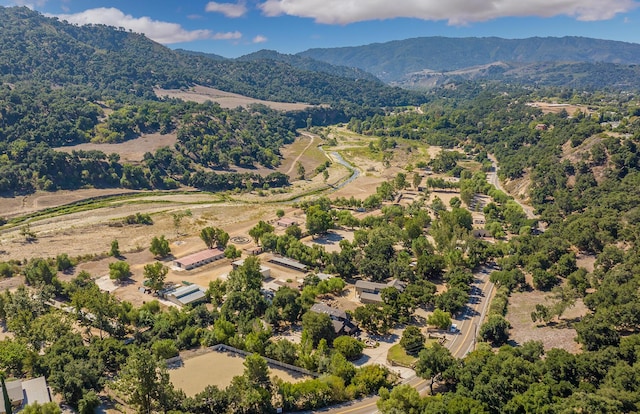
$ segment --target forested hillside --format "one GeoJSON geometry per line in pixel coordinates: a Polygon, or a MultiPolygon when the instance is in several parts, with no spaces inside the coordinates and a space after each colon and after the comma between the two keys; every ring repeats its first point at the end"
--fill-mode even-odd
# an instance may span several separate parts
{"type": "Polygon", "coordinates": [[[628,75],[629,65],[640,65],[640,45],[629,43],[577,37],[513,39],[494,38],[460,38],[428,37],[351,47],[307,50],[298,55],[327,62],[335,65],[354,66],[371,73],[388,83],[410,86],[424,86],[424,82],[416,85],[415,76],[442,77],[441,83],[448,79],[472,79],[477,78],[500,79],[527,84],[593,88],[617,85],[637,89],[639,85],[632,76],[637,77],[638,69],[633,69],[633,76],[628,75]],[[494,70],[487,73],[472,71],[465,75],[450,72],[495,63],[494,70]],[[605,70],[616,74],[602,79],[603,66],[598,63],[607,63],[605,70]],[[581,63],[576,72],[585,74],[572,76],[576,68],[567,63],[581,63]],[[504,74],[500,64],[510,65],[510,72],[504,74]]]}
{"type": "Polygon", "coordinates": [[[207,169],[225,170],[231,165],[249,167],[258,164],[270,168],[279,165],[279,147],[294,140],[296,126],[347,121],[352,115],[376,113],[379,107],[421,103],[426,101],[425,96],[386,86],[370,76],[349,79],[326,73],[331,65],[323,64],[325,72],[298,69],[281,61],[235,61],[173,51],[137,34],[102,25],[76,26],[45,17],[25,7],[0,8],[0,193],[31,192],[40,189],[49,190],[78,188],[82,186],[141,188],[173,188],[182,184],[213,190],[244,187],[251,181],[255,184],[286,184],[287,179],[279,176],[275,179],[256,176],[220,175],[207,169]],[[171,88],[187,87],[200,84],[267,100],[324,104],[301,112],[282,114],[263,108],[247,110],[223,110],[216,105],[193,105],[174,100],[160,101],[154,93],[154,87],[171,88]],[[53,151],[51,147],[91,142],[117,143],[149,133],[175,133],[179,135],[178,145],[163,152],[163,162],[150,163],[151,153],[142,165],[123,165],[116,156],[97,152],[68,154],[53,151]]]}
{"type": "Polygon", "coordinates": [[[153,86],[172,88],[200,84],[261,99],[288,102],[303,102],[311,104],[349,102],[374,106],[401,105],[420,102],[419,96],[406,91],[390,88],[370,79],[355,81],[324,73],[297,69],[283,62],[219,60],[200,55],[179,53],[153,42],[141,35],[100,25],[76,26],[45,17],[27,8],[3,8],[0,14],[0,81],[13,83],[21,81],[42,81],[64,86],[77,85],[102,94],[136,96],[154,100],[153,86]]]}

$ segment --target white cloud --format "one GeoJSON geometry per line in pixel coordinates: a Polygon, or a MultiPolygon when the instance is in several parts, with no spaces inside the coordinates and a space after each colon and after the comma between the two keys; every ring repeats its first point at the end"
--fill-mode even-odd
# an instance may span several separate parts
{"type": "Polygon", "coordinates": [[[260,43],[264,43],[268,41],[268,38],[262,35],[258,35],[253,38],[252,43],[256,44],[260,43]]]}
{"type": "Polygon", "coordinates": [[[361,21],[390,19],[404,17],[435,21],[445,20],[452,25],[461,25],[472,22],[486,21],[503,17],[523,17],[528,16],[549,17],[563,15],[586,21],[607,20],[620,13],[628,12],[640,5],[637,0],[466,0],[399,0],[395,1],[381,0],[267,0],[259,6],[266,16],[288,15],[312,18],[318,23],[333,24],[347,24],[361,21]]]}
{"type": "Polygon", "coordinates": [[[217,33],[212,36],[212,39],[221,40],[236,40],[242,38],[242,33],[238,31],[234,31],[236,32],[231,32],[217,33]]]}
{"type": "Polygon", "coordinates": [[[210,2],[205,6],[205,11],[210,12],[218,12],[223,14],[227,17],[232,18],[236,18],[241,17],[246,14],[247,8],[243,2],[237,3],[224,3],[210,2]]]}
{"type": "Polygon", "coordinates": [[[138,18],[125,14],[117,8],[96,8],[73,14],[48,15],[51,17],[57,17],[61,20],[65,20],[71,23],[80,25],[91,24],[101,24],[118,27],[122,27],[135,32],[144,34],[151,39],[163,44],[168,44],[207,39],[238,39],[243,35],[239,32],[225,33],[215,33],[209,30],[194,30],[190,31],[185,29],[179,24],[154,20],[148,17],[140,17],[138,18]]]}

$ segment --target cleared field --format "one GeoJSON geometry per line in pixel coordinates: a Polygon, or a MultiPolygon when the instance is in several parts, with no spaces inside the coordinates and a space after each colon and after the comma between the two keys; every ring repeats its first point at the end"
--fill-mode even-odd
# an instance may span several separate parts
{"type": "MultiPolygon", "coordinates": [[[[233,353],[212,351],[208,353],[184,360],[182,366],[178,368],[169,370],[170,379],[175,387],[183,390],[187,396],[194,396],[198,393],[203,391],[208,385],[214,385],[223,388],[227,387],[231,382],[234,376],[242,375],[244,370],[244,358],[233,353]]],[[[308,378],[308,377],[301,374],[270,366],[270,373],[272,378],[278,377],[287,382],[298,382],[308,378]]]]}
{"type": "Polygon", "coordinates": [[[304,109],[312,105],[301,103],[286,103],[262,100],[253,98],[212,88],[197,85],[187,90],[177,89],[164,89],[156,88],[155,91],[156,96],[174,98],[201,103],[208,101],[217,102],[221,107],[228,108],[235,108],[239,106],[245,107],[251,104],[262,104],[276,110],[291,111],[304,109]]]}
{"type": "Polygon", "coordinates": [[[547,299],[548,293],[537,291],[517,292],[511,295],[506,318],[511,324],[510,336],[515,343],[521,345],[527,341],[536,340],[543,342],[545,349],[561,348],[573,353],[580,352],[580,345],[574,340],[576,332],[572,325],[574,321],[578,320],[587,313],[587,309],[579,299],[575,306],[564,313],[561,320],[548,326],[539,327],[531,319],[531,312],[535,310],[535,304],[548,304],[547,299]]]}
{"type": "Polygon", "coordinates": [[[94,150],[102,151],[106,154],[115,153],[119,154],[122,161],[137,162],[141,162],[145,153],[149,152],[153,153],[157,150],[163,147],[173,147],[177,140],[177,133],[165,134],[154,133],[156,134],[145,134],[137,138],[120,143],[115,144],[103,143],[85,143],[72,146],[58,147],[53,149],[62,152],[70,153],[75,150],[89,151],[94,150]]]}

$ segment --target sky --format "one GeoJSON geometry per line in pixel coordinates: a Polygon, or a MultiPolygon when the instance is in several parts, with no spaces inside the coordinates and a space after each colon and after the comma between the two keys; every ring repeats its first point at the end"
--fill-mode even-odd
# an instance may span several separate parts
{"type": "Polygon", "coordinates": [[[314,48],[353,46],[426,36],[523,38],[537,36],[579,36],[640,43],[640,0],[237,0],[232,2],[189,0],[0,0],[2,6],[26,6],[47,15],[76,24],[96,23],[120,27],[139,33],[167,46],[216,54],[233,58],[264,49],[291,54],[314,48]]]}

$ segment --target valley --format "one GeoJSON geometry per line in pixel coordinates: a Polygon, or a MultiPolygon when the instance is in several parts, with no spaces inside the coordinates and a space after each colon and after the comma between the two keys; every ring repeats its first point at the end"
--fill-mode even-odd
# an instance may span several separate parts
{"type": "MultiPolygon", "coordinates": [[[[290,55],[266,49],[235,58],[168,47],[130,28],[72,22],[24,7],[0,7],[0,374],[5,397],[0,400],[0,413],[223,413],[331,412],[336,413],[635,413],[640,405],[639,363],[640,325],[640,117],[638,44],[570,36],[522,39],[425,37],[349,47],[310,49],[290,55]]],[[[148,19],[178,36],[198,36],[203,43],[229,42],[240,50],[276,40],[240,32],[191,31],[148,19]]],[[[240,24],[255,17],[242,16],[254,5],[208,3],[206,11],[240,24]]],[[[211,15],[190,17],[193,25],[204,24],[211,15]]],[[[113,17],[118,9],[104,9],[100,14],[113,17]]]]}

